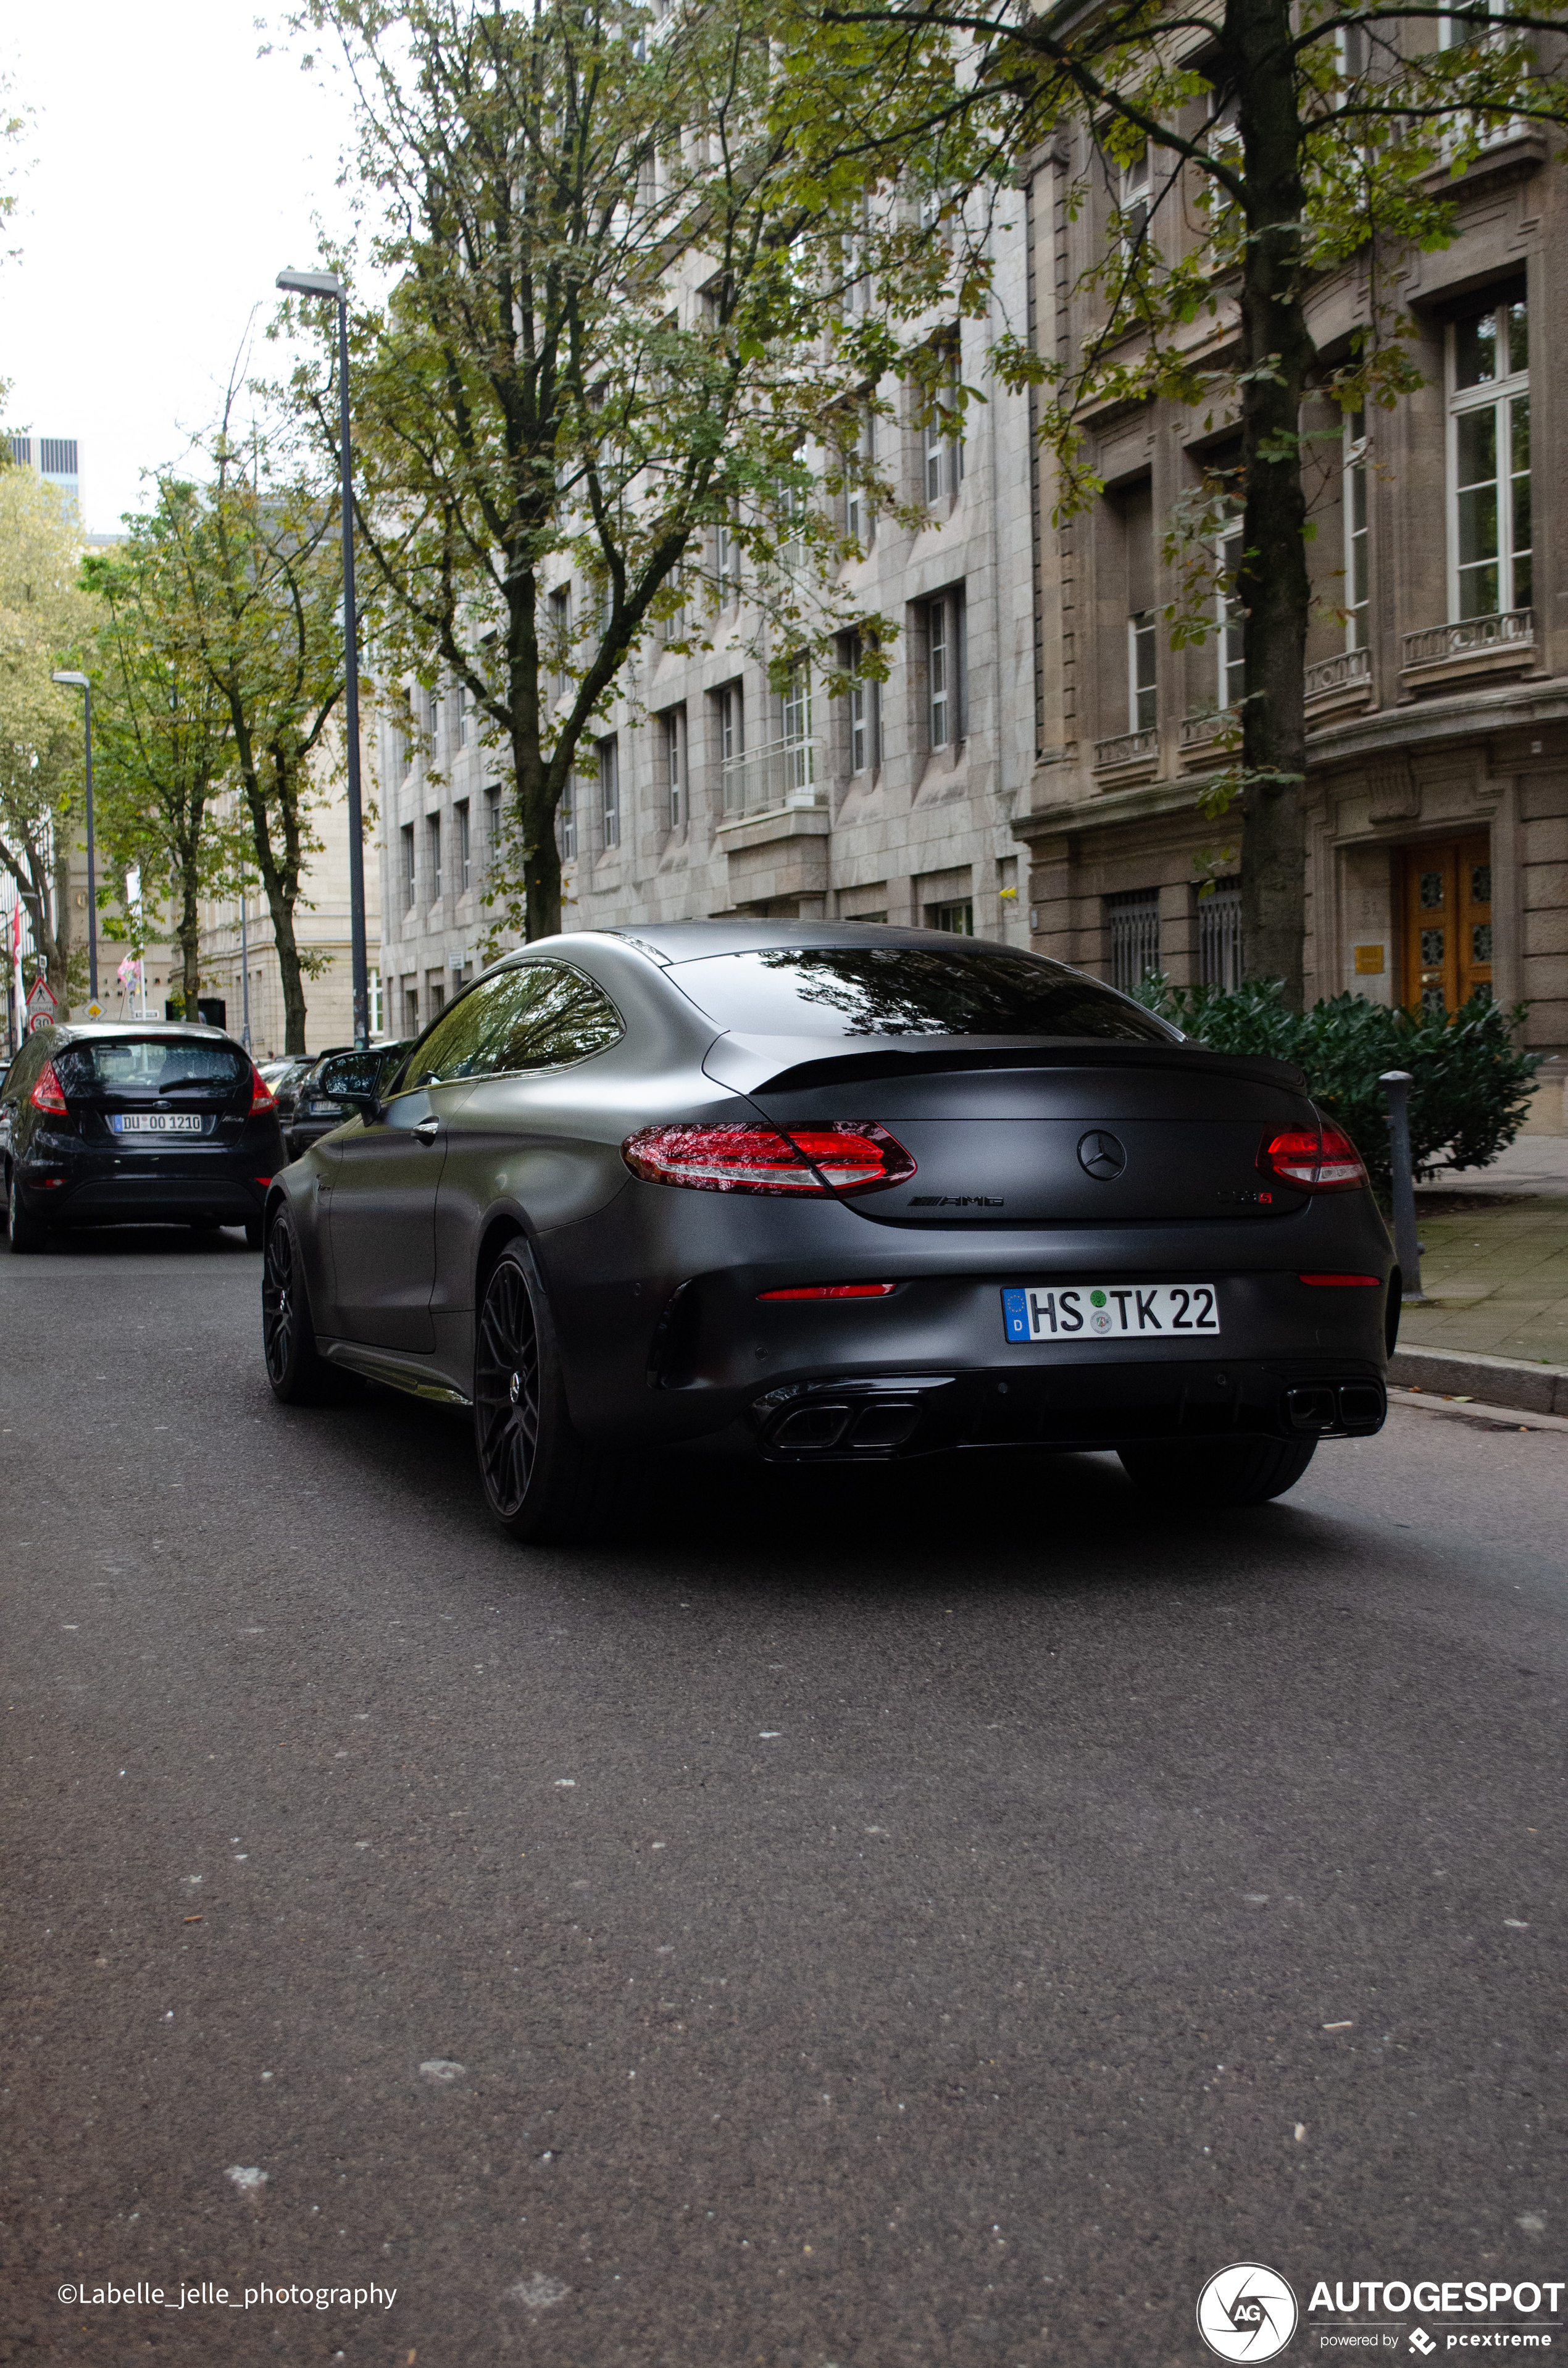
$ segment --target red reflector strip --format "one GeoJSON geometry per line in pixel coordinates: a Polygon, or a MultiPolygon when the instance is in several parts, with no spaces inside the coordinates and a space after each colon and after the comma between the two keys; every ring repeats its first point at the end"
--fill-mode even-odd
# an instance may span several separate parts
{"type": "Polygon", "coordinates": [[[891,1295],[897,1286],[891,1282],[864,1282],[825,1286],[797,1287],[770,1291],[757,1294],[759,1301],[840,1300],[879,1298],[891,1295]]]}
{"type": "Polygon", "coordinates": [[[1380,1287],[1380,1278],[1371,1275],[1352,1273],[1325,1272],[1322,1273],[1301,1273],[1297,1279],[1303,1284],[1317,1287],[1380,1287]]]}
{"type": "Polygon", "coordinates": [[[270,1176],[257,1176],[253,1179],[258,1184],[265,1187],[268,1187],[273,1179],[270,1176]]]}

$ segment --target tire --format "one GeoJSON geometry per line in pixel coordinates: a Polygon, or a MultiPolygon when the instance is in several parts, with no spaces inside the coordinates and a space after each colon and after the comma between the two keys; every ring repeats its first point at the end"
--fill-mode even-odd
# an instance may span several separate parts
{"type": "Polygon", "coordinates": [[[13,1254],[29,1254],[44,1249],[49,1238],[49,1229],[38,1214],[27,1207],[20,1186],[13,1171],[7,1170],[6,1235],[8,1247],[13,1254]]]}
{"type": "Polygon", "coordinates": [[[1262,1439],[1206,1443],[1199,1441],[1134,1443],[1118,1451],[1128,1478],[1142,1492],[1182,1505],[1213,1508],[1244,1507],[1263,1503],[1282,1495],[1298,1482],[1311,1463],[1318,1442],[1314,1440],[1279,1440],[1262,1439]]]}
{"type": "Polygon", "coordinates": [[[266,1232],[262,1290],[264,1357],[269,1384],[277,1400],[287,1405],[320,1405],[339,1402],[348,1394],[343,1377],[320,1356],[316,1345],[297,1235],[290,1213],[283,1207],[275,1213],[266,1232]]]}
{"type": "Polygon", "coordinates": [[[476,1450],[484,1497],[496,1522],[510,1538],[522,1543],[564,1542],[597,1535],[616,1509],[618,1471],[585,1447],[570,1423],[553,1321],[544,1290],[526,1245],[517,1238],[506,1245],[486,1283],[477,1318],[473,1399],[476,1450]]]}

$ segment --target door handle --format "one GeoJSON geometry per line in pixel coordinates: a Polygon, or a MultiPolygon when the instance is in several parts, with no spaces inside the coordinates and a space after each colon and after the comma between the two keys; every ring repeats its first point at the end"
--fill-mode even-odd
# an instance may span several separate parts
{"type": "Polygon", "coordinates": [[[439,1122],[436,1118],[432,1117],[420,1121],[412,1131],[415,1139],[427,1145],[433,1143],[440,1131],[439,1122]]]}

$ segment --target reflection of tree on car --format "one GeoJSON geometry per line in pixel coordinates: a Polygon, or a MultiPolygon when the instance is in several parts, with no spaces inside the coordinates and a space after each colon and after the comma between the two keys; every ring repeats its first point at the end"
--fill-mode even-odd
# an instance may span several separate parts
{"type": "MultiPolygon", "coordinates": [[[[1070,972],[1051,973],[1031,957],[980,946],[961,955],[890,948],[865,950],[776,950],[717,956],[727,1018],[738,1007],[746,1016],[730,1021],[744,1032],[792,1032],[801,1025],[801,1006],[814,1004],[837,1011],[848,1021],[846,1034],[1041,1034],[1140,1042],[1169,1042],[1166,1032],[1151,1030],[1136,1006],[1110,997],[1070,972]]],[[[688,974],[705,965],[683,965],[685,989],[700,1002],[703,987],[688,974]]]]}

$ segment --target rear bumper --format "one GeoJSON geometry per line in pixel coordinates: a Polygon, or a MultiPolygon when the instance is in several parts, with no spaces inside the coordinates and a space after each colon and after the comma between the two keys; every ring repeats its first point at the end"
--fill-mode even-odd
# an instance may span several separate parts
{"type": "Polygon", "coordinates": [[[17,1172],[28,1206],[51,1225],[62,1227],[207,1221],[237,1226],[261,1216],[269,1179],[262,1172],[270,1163],[266,1147],[227,1145],[153,1153],[106,1154],[91,1148],[32,1149],[17,1172]]]}
{"type": "Polygon", "coordinates": [[[1382,1372],[1377,1362],[1346,1360],[1128,1362],[940,1374],[824,1375],[759,1393],[747,1408],[747,1420],[765,1456],[778,1462],[868,1462],[971,1447],[1039,1446],[1111,1448],[1135,1441],[1367,1437],[1380,1429],[1387,1413],[1382,1372]]]}

